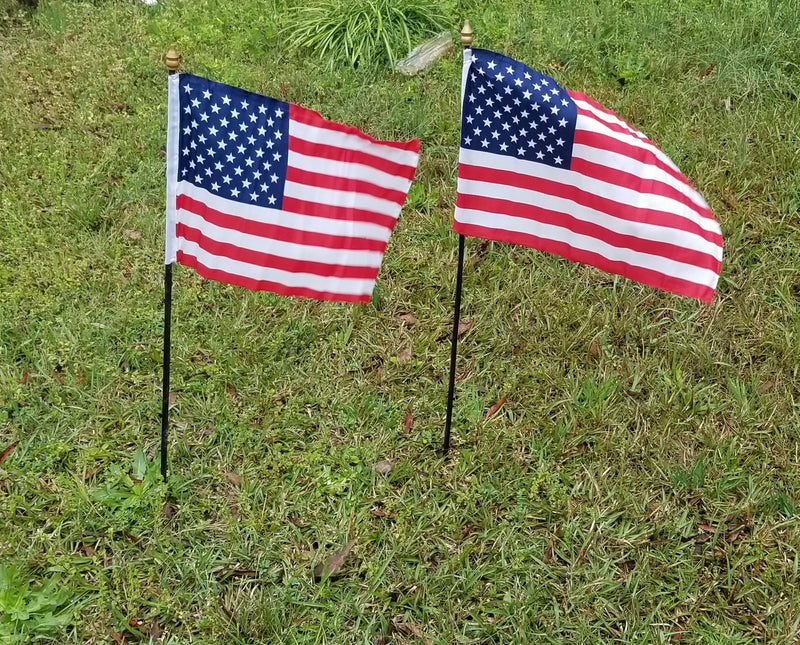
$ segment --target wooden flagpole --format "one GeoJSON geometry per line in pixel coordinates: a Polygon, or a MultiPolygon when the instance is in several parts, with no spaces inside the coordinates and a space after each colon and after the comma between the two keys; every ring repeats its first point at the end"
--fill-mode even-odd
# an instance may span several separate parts
{"type": "MultiPolygon", "coordinates": [[[[461,298],[463,274],[465,235],[459,234],[458,264],[454,308],[454,318],[451,345],[451,353],[449,385],[444,440],[441,454],[445,456],[449,453],[451,432],[457,353],[458,334],[460,319],[461,298]]],[[[470,48],[472,44],[473,34],[469,21],[465,20],[461,33],[461,42],[464,49],[470,48]]]]}
{"type": "MultiPolygon", "coordinates": [[[[172,263],[167,263],[165,267],[164,282],[165,287],[164,306],[164,326],[163,359],[161,434],[161,473],[165,483],[167,479],[168,459],[168,445],[170,382],[171,319],[172,297],[172,263]]],[[[180,63],[180,58],[173,43],[165,56],[165,62],[169,75],[176,73],[180,63]]]]}

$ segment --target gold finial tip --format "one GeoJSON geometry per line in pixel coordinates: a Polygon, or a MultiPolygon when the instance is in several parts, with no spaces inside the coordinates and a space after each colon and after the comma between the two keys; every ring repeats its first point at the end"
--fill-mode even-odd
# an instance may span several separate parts
{"type": "Polygon", "coordinates": [[[473,39],[473,34],[471,26],[469,20],[465,20],[464,24],[461,31],[461,42],[464,47],[471,47],[473,39]]]}
{"type": "Polygon", "coordinates": [[[165,57],[165,62],[166,66],[170,72],[177,71],[180,63],[180,57],[176,49],[175,44],[172,44],[169,49],[165,57]]]}

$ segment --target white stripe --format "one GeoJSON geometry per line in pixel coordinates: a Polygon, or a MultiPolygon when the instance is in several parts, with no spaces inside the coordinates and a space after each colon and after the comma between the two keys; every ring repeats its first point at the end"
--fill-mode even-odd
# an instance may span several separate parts
{"type": "Polygon", "coordinates": [[[388,173],[367,165],[328,159],[301,154],[290,149],[288,159],[288,167],[329,176],[338,177],[371,183],[381,188],[399,191],[407,194],[412,181],[401,176],[388,173]]]}
{"type": "Polygon", "coordinates": [[[270,281],[291,287],[309,288],[317,291],[351,295],[371,295],[374,285],[374,280],[355,278],[348,278],[328,277],[305,273],[294,273],[277,269],[259,266],[207,253],[195,243],[183,240],[181,245],[183,252],[195,257],[206,267],[223,271],[232,274],[256,280],[270,281]]]}
{"type": "Polygon", "coordinates": [[[661,183],[674,189],[692,201],[700,208],[711,209],[700,194],[687,182],[681,181],[654,164],[645,163],[624,154],[581,144],[573,144],[573,159],[580,159],[625,172],[644,180],[650,180],[661,183]]]}
{"type": "Polygon", "coordinates": [[[580,98],[572,97],[575,103],[585,110],[590,112],[598,119],[608,123],[613,124],[624,129],[633,136],[641,140],[646,142],[648,137],[633,127],[617,115],[609,113],[597,108],[596,106],[589,102],[580,98]]]}
{"type": "Polygon", "coordinates": [[[318,187],[312,187],[287,180],[284,185],[284,197],[288,197],[324,205],[363,210],[388,216],[396,220],[402,207],[395,202],[370,195],[351,191],[342,191],[318,187]]]}
{"type": "Polygon", "coordinates": [[[467,209],[463,209],[456,207],[455,218],[459,223],[476,225],[502,231],[516,231],[567,244],[577,249],[597,253],[610,260],[624,262],[637,267],[653,270],[663,274],[714,288],[717,284],[718,276],[714,271],[679,262],[665,258],[614,246],[596,238],[575,233],[565,228],[516,217],[467,209]]]}
{"type": "MultiPolygon", "coordinates": [[[[614,138],[619,141],[651,152],[663,163],[675,171],[679,173],[681,172],[675,163],[659,148],[650,142],[634,136],[629,136],[614,130],[606,125],[610,122],[616,122],[610,116],[598,110],[582,101],[577,102],[583,106],[597,118],[579,113],[577,117],[576,125],[576,129],[596,132],[607,135],[614,138]]],[[[621,123],[625,123],[620,120],[616,120],[621,123]]]]}
{"type": "Polygon", "coordinates": [[[289,128],[289,135],[313,143],[319,143],[345,149],[356,150],[412,168],[417,168],[418,154],[412,151],[400,149],[393,146],[383,144],[378,141],[371,141],[363,136],[342,132],[338,130],[310,125],[290,119],[289,128]]]}
{"type": "Polygon", "coordinates": [[[189,182],[181,181],[177,185],[178,194],[183,194],[202,202],[212,209],[261,223],[277,225],[301,231],[315,232],[333,235],[355,237],[387,242],[391,234],[391,228],[373,223],[339,220],[328,218],[289,213],[280,210],[236,202],[227,200],[189,182]]]}
{"type": "Polygon", "coordinates": [[[673,214],[689,220],[705,230],[720,233],[719,224],[713,219],[702,216],[688,206],[676,200],[663,196],[639,192],[591,177],[566,169],[556,168],[537,162],[514,158],[502,155],[466,149],[460,148],[459,162],[482,168],[490,168],[524,175],[530,178],[531,184],[538,178],[549,180],[568,186],[574,187],[594,195],[636,208],[648,208],[673,214]]]}
{"type": "Polygon", "coordinates": [[[696,234],[679,229],[641,222],[632,221],[577,204],[571,200],[538,192],[531,189],[523,189],[505,185],[459,178],[457,192],[463,195],[485,196],[538,207],[558,213],[565,213],[581,221],[598,225],[609,231],[642,239],[674,245],[707,254],[721,261],[722,255],[722,248],[696,234]]]}
{"type": "Polygon", "coordinates": [[[192,228],[200,230],[204,235],[216,241],[234,245],[238,247],[294,260],[325,263],[335,265],[379,268],[383,257],[382,253],[376,251],[339,249],[301,244],[277,240],[217,226],[204,220],[201,216],[183,209],[178,209],[179,221],[192,228]]]}
{"type": "Polygon", "coordinates": [[[166,190],[165,237],[165,264],[173,263],[176,259],[175,238],[176,208],[176,199],[178,180],[178,158],[180,118],[179,92],[180,74],[171,74],[168,78],[168,116],[167,139],[166,190]]]}

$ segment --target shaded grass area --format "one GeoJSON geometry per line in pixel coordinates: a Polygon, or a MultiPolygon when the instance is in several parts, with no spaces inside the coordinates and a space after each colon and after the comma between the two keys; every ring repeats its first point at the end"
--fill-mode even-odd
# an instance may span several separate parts
{"type": "Polygon", "coordinates": [[[14,446],[0,465],[0,641],[49,636],[58,642],[285,643],[458,642],[794,642],[800,637],[797,370],[800,346],[798,249],[800,32],[793,2],[741,0],[644,3],[442,3],[455,28],[468,15],[480,45],[524,60],[613,108],[663,147],[705,195],[723,225],[726,254],[717,298],[708,307],[523,248],[468,240],[463,314],[472,324],[461,340],[453,457],[445,462],[437,453],[443,423],[457,238],[451,231],[458,129],[459,51],[416,78],[398,77],[381,68],[335,69],[277,38],[292,2],[216,4],[200,0],[147,7],[136,2],[42,2],[36,10],[0,4],[0,450],[14,446]],[[381,137],[421,137],[423,150],[416,181],[386,255],[372,303],[358,307],[282,298],[201,280],[187,268],[175,268],[171,481],[161,485],[157,462],[160,405],[165,104],[163,53],[175,41],[189,70],[311,107],[381,137]],[[344,545],[350,534],[357,540],[340,578],[314,583],[311,568],[344,545]],[[488,420],[486,411],[504,395],[508,402],[488,420]],[[393,464],[388,476],[373,469],[384,458],[393,464]]]}

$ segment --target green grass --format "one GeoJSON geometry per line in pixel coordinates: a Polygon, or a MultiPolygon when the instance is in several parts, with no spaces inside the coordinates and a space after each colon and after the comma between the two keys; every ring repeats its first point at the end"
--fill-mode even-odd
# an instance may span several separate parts
{"type": "Polygon", "coordinates": [[[457,237],[450,231],[455,190],[460,51],[412,79],[378,68],[327,67],[329,62],[290,48],[280,35],[299,2],[171,0],[151,8],[137,2],[43,0],[35,10],[0,0],[0,450],[19,442],[0,467],[0,642],[82,643],[421,643],[795,643],[800,637],[800,466],[798,462],[800,378],[800,156],[800,30],[795,2],[770,0],[556,1],[440,4],[455,33],[464,17],[472,20],[476,45],[506,52],[599,99],[659,143],[706,196],[724,228],[725,256],[718,294],[709,307],[520,247],[492,243],[467,266],[462,314],[473,326],[461,339],[452,457],[438,456],[444,414],[457,237]],[[158,477],[161,350],[166,73],[161,58],[175,41],[188,70],[311,107],[381,137],[423,139],[418,176],[385,257],[373,303],[356,307],[271,296],[202,280],[184,266],[175,269],[171,475],[165,486],[158,477]],[[343,547],[351,534],[357,541],[339,577],[314,583],[312,567],[343,547]],[[507,403],[488,421],[485,412],[504,395],[507,403]],[[387,476],[373,469],[384,458],[394,465],[387,476]]]}

